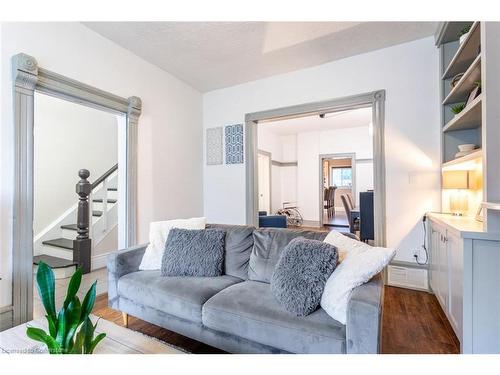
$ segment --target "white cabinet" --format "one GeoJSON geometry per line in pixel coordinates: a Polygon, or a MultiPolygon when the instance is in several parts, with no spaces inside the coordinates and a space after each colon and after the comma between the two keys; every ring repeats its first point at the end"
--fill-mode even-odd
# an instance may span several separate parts
{"type": "Polygon", "coordinates": [[[464,257],[463,248],[463,242],[458,236],[448,233],[446,238],[448,258],[449,281],[450,280],[448,315],[450,319],[450,322],[456,333],[458,338],[462,343],[463,325],[463,261],[464,257]]]}
{"type": "Polygon", "coordinates": [[[430,286],[448,319],[460,342],[461,352],[466,353],[500,353],[500,233],[488,233],[481,229],[480,224],[472,218],[461,218],[439,214],[429,214],[429,225],[428,240],[430,260],[430,286]]]}
{"type": "Polygon", "coordinates": [[[463,321],[463,242],[461,238],[451,232],[445,227],[431,221],[430,229],[431,279],[431,287],[456,334],[462,343],[463,321]]]}
{"type": "Polygon", "coordinates": [[[431,254],[431,287],[445,312],[447,312],[449,308],[449,291],[450,287],[449,278],[449,259],[446,238],[446,229],[433,223],[431,226],[431,246],[430,250],[431,254]]]}

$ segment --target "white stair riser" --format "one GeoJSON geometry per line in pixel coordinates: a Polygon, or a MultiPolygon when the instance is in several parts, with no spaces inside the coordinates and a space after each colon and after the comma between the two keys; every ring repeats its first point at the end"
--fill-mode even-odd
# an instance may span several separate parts
{"type": "Polygon", "coordinates": [[[62,230],[62,238],[65,238],[73,240],[76,239],[77,233],[77,232],[73,230],[63,229],[62,230]]]}
{"type": "Polygon", "coordinates": [[[73,250],[66,249],[54,246],[47,245],[43,245],[41,251],[42,249],[42,254],[50,255],[51,256],[65,259],[72,260],[73,258],[73,250]]]}
{"type": "MultiPolygon", "coordinates": [[[[69,266],[71,267],[58,268],[54,268],[53,270],[55,279],[62,279],[67,278],[72,276],[76,270],[76,266],[69,266]]],[[[33,272],[36,277],[37,270],[39,266],[35,265],[33,267],[33,272]]],[[[33,293],[37,293],[36,289],[33,293]]]]}
{"type": "MultiPolygon", "coordinates": [[[[93,202],[93,210],[104,211],[104,204],[101,202],[93,202]]],[[[107,207],[108,211],[110,210],[115,203],[109,203],[108,201],[107,207]]]]}

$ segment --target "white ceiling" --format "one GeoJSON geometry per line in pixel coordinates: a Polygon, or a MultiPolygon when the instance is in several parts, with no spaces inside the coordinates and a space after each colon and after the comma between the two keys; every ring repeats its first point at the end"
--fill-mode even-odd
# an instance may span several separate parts
{"type": "Polygon", "coordinates": [[[422,38],[433,34],[437,26],[437,22],[84,22],[86,26],[191,85],[199,91],[204,92],[321,64],[331,61],[422,38]]]}
{"type": "Polygon", "coordinates": [[[371,108],[364,108],[329,114],[324,118],[320,118],[319,115],[315,115],[291,119],[280,120],[271,122],[266,122],[259,124],[276,135],[289,135],[312,131],[324,131],[344,128],[367,127],[372,120],[372,112],[371,108]]]}

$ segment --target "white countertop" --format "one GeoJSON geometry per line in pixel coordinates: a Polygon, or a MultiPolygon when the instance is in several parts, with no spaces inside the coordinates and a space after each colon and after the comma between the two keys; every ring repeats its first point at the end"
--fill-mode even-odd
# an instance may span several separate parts
{"type": "Polygon", "coordinates": [[[447,227],[452,230],[459,233],[460,237],[465,238],[493,240],[500,240],[500,233],[493,233],[485,231],[484,223],[477,220],[473,217],[463,216],[455,216],[450,214],[436,213],[426,213],[429,219],[447,227]]]}

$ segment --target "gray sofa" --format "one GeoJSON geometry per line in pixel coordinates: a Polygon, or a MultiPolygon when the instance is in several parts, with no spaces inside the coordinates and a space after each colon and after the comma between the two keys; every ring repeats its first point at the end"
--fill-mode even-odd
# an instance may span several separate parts
{"type": "Polygon", "coordinates": [[[383,284],[380,274],[353,291],[348,307],[347,324],[343,325],[332,318],[321,308],[306,317],[297,317],[284,310],[274,299],[271,293],[269,281],[282,249],[292,239],[298,236],[314,239],[323,240],[327,233],[300,230],[280,229],[273,228],[259,229],[248,226],[208,225],[226,230],[224,275],[217,277],[161,277],[159,271],[138,271],[146,246],[141,245],[115,252],[108,258],[108,295],[110,307],[207,344],[232,353],[379,353],[383,284]]]}

